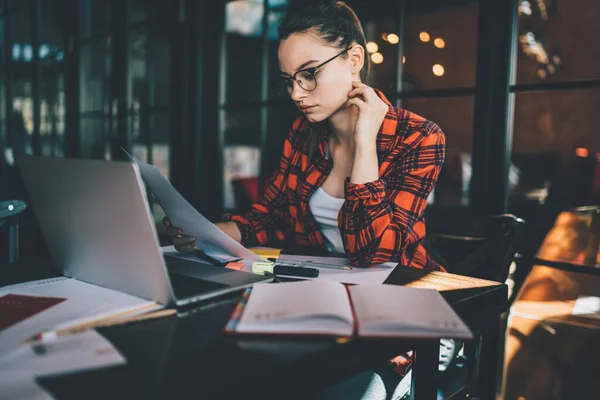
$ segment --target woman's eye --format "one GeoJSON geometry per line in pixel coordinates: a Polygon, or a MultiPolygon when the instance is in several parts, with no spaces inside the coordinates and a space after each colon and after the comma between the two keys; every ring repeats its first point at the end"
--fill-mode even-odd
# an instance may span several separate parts
{"type": "Polygon", "coordinates": [[[301,79],[305,80],[306,81],[313,81],[315,78],[316,71],[314,72],[310,71],[306,71],[301,74],[301,79]]]}

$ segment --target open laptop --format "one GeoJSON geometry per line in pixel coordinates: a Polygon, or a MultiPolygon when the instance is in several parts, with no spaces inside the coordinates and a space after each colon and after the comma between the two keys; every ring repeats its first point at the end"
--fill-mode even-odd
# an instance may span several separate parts
{"type": "Polygon", "coordinates": [[[137,165],[129,162],[26,156],[18,157],[18,163],[36,215],[53,261],[66,276],[168,305],[181,306],[239,290],[260,281],[272,280],[269,277],[176,258],[165,261],[161,251],[154,222],[148,205],[145,188],[137,165]]]}

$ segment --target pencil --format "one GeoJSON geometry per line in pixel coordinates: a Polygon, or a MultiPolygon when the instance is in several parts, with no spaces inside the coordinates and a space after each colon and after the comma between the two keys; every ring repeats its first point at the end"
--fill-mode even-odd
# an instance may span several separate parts
{"type": "Polygon", "coordinates": [[[26,343],[37,343],[55,340],[57,337],[71,334],[78,333],[97,328],[123,324],[130,322],[146,320],[156,318],[160,318],[177,313],[175,309],[167,309],[135,316],[131,317],[127,317],[127,315],[152,307],[156,306],[155,302],[142,307],[89,321],[85,322],[61,329],[45,331],[35,335],[24,342],[26,343]]]}

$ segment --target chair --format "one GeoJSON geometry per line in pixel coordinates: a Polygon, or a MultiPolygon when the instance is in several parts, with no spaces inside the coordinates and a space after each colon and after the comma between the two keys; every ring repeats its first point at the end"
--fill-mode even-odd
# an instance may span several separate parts
{"type": "MultiPolygon", "coordinates": [[[[452,273],[501,282],[505,282],[509,274],[510,265],[514,261],[522,235],[525,221],[511,214],[497,215],[479,218],[473,215],[457,212],[447,212],[434,211],[426,214],[427,233],[424,244],[432,258],[437,261],[452,273]]],[[[440,390],[446,394],[446,399],[466,398],[470,396],[480,374],[479,358],[482,342],[482,335],[476,335],[477,340],[465,345],[463,356],[458,356],[448,369],[451,373],[440,377],[440,390]]]]}
{"type": "Polygon", "coordinates": [[[455,215],[435,216],[426,216],[427,232],[424,245],[430,253],[432,257],[452,273],[501,282],[505,282],[508,276],[510,266],[514,259],[521,238],[525,221],[511,214],[496,215],[483,218],[453,214],[455,215]]]}
{"type": "Polygon", "coordinates": [[[18,237],[19,231],[19,226],[18,215],[22,213],[26,208],[25,202],[18,200],[0,201],[0,227],[8,226],[8,262],[14,262],[18,261],[19,255],[19,241],[18,237]]]}

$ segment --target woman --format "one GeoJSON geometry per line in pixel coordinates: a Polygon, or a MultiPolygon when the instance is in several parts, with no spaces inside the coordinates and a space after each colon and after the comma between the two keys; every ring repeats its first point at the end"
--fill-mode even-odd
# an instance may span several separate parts
{"type": "MultiPolygon", "coordinates": [[[[247,247],[262,245],[277,246],[287,242],[346,254],[354,266],[361,267],[392,261],[422,269],[437,270],[443,269],[428,257],[421,243],[425,233],[424,212],[428,197],[439,175],[445,157],[445,137],[437,125],[405,110],[394,108],[381,92],[368,86],[369,65],[364,34],[360,23],[354,12],[343,2],[322,1],[318,3],[303,1],[301,6],[291,10],[279,28],[279,43],[280,83],[303,114],[293,124],[285,143],[279,168],[267,185],[263,197],[245,214],[228,217],[228,221],[217,224],[225,233],[247,247]]],[[[195,238],[184,235],[165,218],[166,230],[177,250],[188,251],[195,247],[195,238]]],[[[409,357],[397,357],[398,371],[403,372],[409,361],[409,357]]]]}
{"type": "MultiPolygon", "coordinates": [[[[422,269],[437,270],[442,268],[428,257],[421,243],[425,233],[424,212],[428,197],[438,177],[445,155],[445,137],[437,125],[405,110],[394,108],[381,92],[368,86],[369,60],[365,50],[365,39],[360,23],[352,10],[342,2],[321,2],[291,11],[279,27],[280,39],[278,54],[281,70],[281,83],[304,115],[294,122],[285,143],[279,168],[266,187],[263,197],[245,214],[228,217],[228,221],[216,224],[227,234],[247,247],[262,245],[277,246],[284,242],[345,253],[355,266],[367,266],[392,261],[422,269]]],[[[188,251],[195,247],[195,238],[183,235],[176,227],[169,226],[166,230],[177,250],[188,251]]]]}

